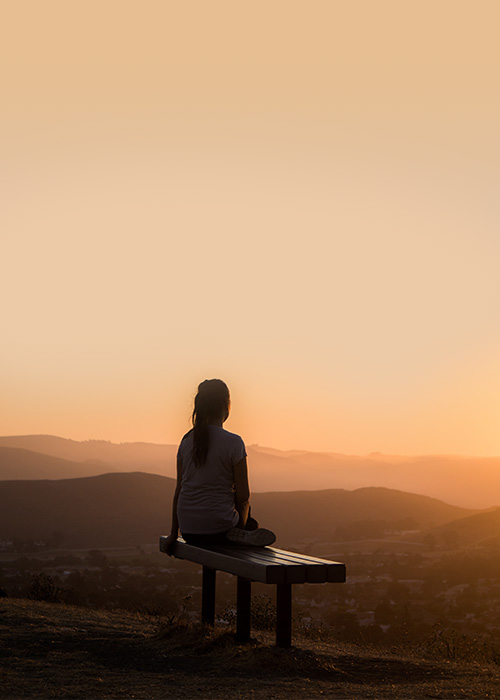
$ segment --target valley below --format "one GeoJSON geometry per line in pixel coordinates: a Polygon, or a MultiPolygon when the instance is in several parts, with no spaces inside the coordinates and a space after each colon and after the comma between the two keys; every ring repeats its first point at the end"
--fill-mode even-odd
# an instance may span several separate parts
{"type": "MultiPolygon", "coordinates": [[[[56,479],[0,479],[0,620],[25,620],[19,635],[9,623],[4,650],[17,658],[7,666],[12,688],[18,683],[21,692],[0,697],[40,697],[22,679],[30,677],[29,667],[40,676],[62,674],[59,663],[68,653],[72,663],[87,669],[69,691],[69,680],[60,676],[60,691],[53,689],[46,697],[125,697],[126,689],[116,678],[121,664],[108,645],[116,644],[123,654],[127,639],[134,639],[138,655],[127,645],[127,669],[134,668],[142,679],[136,697],[191,697],[199,687],[203,697],[223,697],[224,692],[240,697],[323,697],[322,693],[348,698],[391,697],[496,697],[492,679],[497,679],[500,665],[500,508],[461,507],[426,495],[378,486],[252,493],[253,511],[262,523],[276,531],[278,547],[346,563],[347,583],[293,586],[293,649],[289,652],[273,649],[272,632],[276,612],[273,586],[252,585],[252,644],[243,648],[234,645],[236,586],[233,576],[217,573],[216,628],[209,636],[199,625],[201,602],[201,570],[197,565],[167,557],[158,551],[158,537],[168,531],[174,479],[159,474],[105,469],[102,474],[56,479]],[[101,634],[108,661],[104,665],[92,658],[101,641],[87,644],[84,620],[106,620],[115,627],[101,634]],[[183,665],[189,646],[214,665],[202,665],[191,679],[183,665]],[[154,656],[155,673],[164,680],[164,694],[139,668],[149,668],[144,648],[154,656]],[[228,670],[225,676],[216,657],[220,653],[228,670]],[[26,644],[26,658],[12,650],[26,644]],[[49,626],[55,647],[44,638],[49,626]],[[129,629],[123,640],[115,630],[129,629]],[[291,692],[292,679],[302,691],[291,692]],[[261,662],[269,672],[264,676],[259,672],[261,662]],[[77,659],[76,646],[87,651],[77,659]],[[58,625],[74,631],[58,631],[58,625]]],[[[55,457],[44,454],[41,461],[61,466],[55,457]]]]}

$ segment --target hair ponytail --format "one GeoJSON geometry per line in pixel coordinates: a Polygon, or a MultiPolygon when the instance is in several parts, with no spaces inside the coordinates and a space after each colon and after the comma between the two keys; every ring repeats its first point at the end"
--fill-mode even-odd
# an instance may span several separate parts
{"type": "Polygon", "coordinates": [[[228,387],[224,382],[218,379],[204,380],[198,387],[198,392],[194,401],[194,409],[192,414],[193,434],[193,454],[195,465],[200,468],[205,461],[207,456],[209,445],[209,424],[215,420],[219,419],[221,415],[225,412],[225,419],[229,413],[229,408],[230,396],[228,387]]]}

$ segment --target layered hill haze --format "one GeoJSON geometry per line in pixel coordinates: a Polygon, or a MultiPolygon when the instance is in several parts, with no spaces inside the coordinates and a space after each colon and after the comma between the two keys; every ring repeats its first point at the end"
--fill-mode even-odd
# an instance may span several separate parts
{"type": "MultiPolygon", "coordinates": [[[[485,508],[500,505],[500,457],[482,458],[451,456],[397,456],[374,453],[367,456],[359,456],[301,451],[284,451],[252,445],[247,447],[252,492],[312,490],[338,488],[350,490],[370,486],[378,486],[427,495],[460,506],[472,508],[485,508]]],[[[145,443],[114,443],[92,440],[80,442],[52,436],[18,436],[13,437],[0,437],[0,479],[34,479],[75,478],[116,471],[140,471],[175,478],[175,466],[176,446],[145,443]],[[47,460],[40,455],[53,457],[67,462],[47,460]]]]}
{"type": "MultiPolygon", "coordinates": [[[[177,446],[161,445],[140,442],[116,444],[107,441],[99,440],[76,441],[54,436],[36,435],[24,436],[0,437],[0,447],[23,449],[75,463],[82,463],[96,466],[102,474],[107,471],[142,471],[156,473],[166,476],[175,476],[175,461],[177,446]]],[[[63,478],[71,478],[75,476],[85,476],[85,474],[72,473],[71,469],[75,470],[74,464],[63,478]]],[[[1,456],[0,467],[0,479],[8,478],[3,475],[3,461],[6,457],[1,456]]],[[[36,477],[24,476],[20,464],[20,474],[16,477],[7,477],[23,479],[36,477]]],[[[55,478],[47,475],[42,475],[38,478],[55,478]]]]}
{"type": "Polygon", "coordinates": [[[379,486],[427,495],[453,504],[471,508],[484,508],[500,505],[500,457],[482,458],[439,455],[417,456],[397,456],[374,453],[364,457],[331,453],[317,453],[293,451],[282,452],[259,447],[249,447],[249,456],[252,460],[252,481],[255,490],[263,490],[255,485],[257,475],[269,482],[268,490],[274,489],[270,482],[279,473],[283,482],[280,488],[276,485],[275,490],[283,490],[283,483],[287,484],[286,489],[299,488],[309,488],[313,489],[336,487],[350,490],[367,486],[379,486]]]}
{"type": "Polygon", "coordinates": [[[100,462],[98,463],[76,462],[20,448],[0,446],[0,480],[60,479],[99,475],[105,472],[124,471],[111,465],[100,462]]]}
{"type": "MultiPolygon", "coordinates": [[[[63,545],[69,547],[133,546],[157,541],[159,535],[167,533],[170,525],[172,496],[176,481],[158,475],[139,473],[116,473],[87,478],[50,481],[43,480],[7,481],[0,482],[0,539],[23,539],[51,541],[55,532],[60,532],[63,545]]],[[[366,488],[353,491],[335,490],[254,494],[252,498],[254,512],[262,522],[276,531],[279,545],[289,546],[301,541],[334,540],[337,528],[360,521],[383,521],[390,526],[411,521],[413,527],[424,528],[440,525],[473,514],[471,510],[459,508],[428,497],[380,488],[366,488]]]]}

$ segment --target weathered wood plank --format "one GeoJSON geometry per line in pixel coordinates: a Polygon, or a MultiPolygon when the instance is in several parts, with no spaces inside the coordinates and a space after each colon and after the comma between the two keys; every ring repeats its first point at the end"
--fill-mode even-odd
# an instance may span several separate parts
{"type": "MultiPolygon", "coordinates": [[[[251,549],[247,547],[234,548],[216,545],[210,547],[210,551],[226,554],[232,557],[245,560],[250,561],[262,566],[281,566],[284,570],[284,582],[291,583],[304,583],[308,580],[307,575],[307,567],[302,563],[290,560],[283,556],[277,555],[268,547],[251,549]]],[[[326,581],[326,577],[322,580],[326,581]]]]}
{"type": "Polygon", "coordinates": [[[343,566],[340,562],[333,561],[296,552],[286,550],[282,550],[278,548],[266,548],[269,549],[273,549],[273,551],[281,553],[295,559],[300,560],[306,563],[308,562],[314,564],[337,565],[341,564],[343,566]]]}
{"type": "MultiPolygon", "coordinates": [[[[248,547],[232,545],[215,545],[197,546],[189,545],[179,538],[174,549],[174,556],[192,561],[196,563],[256,581],[267,583],[303,583],[344,582],[346,578],[346,570],[344,564],[323,559],[270,547],[248,547]]],[[[160,550],[164,551],[163,547],[166,537],[160,537],[160,550]]]]}
{"type": "Polygon", "coordinates": [[[275,550],[286,555],[292,559],[307,566],[308,575],[307,582],[313,583],[332,582],[345,582],[346,578],[346,569],[345,564],[301,554],[282,550],[275,550]],[[325,577],[321,579],[321,574],[316,571],[316,567],[321,567],[322,564],[324,567],[325,577]]]}
{"type": "Polygon", "coordinates": [[[346,568],[345,564],[337,563],[335,567],[333,566],[327,567],[327,582],[335,582],[342,583],[346,581],[346,568]]]}
{"type": "Polygon", "coordinates": [[[178,540],[174,547],[173,553],[177,558],[186,559],[205,566],[263,583],[284,583],[286,578],[286,568],[279,564],[264,564],[248,558],[237,557],[230,553],[214,551],[208,548],[189,545],[182,540],[178,540]]]}

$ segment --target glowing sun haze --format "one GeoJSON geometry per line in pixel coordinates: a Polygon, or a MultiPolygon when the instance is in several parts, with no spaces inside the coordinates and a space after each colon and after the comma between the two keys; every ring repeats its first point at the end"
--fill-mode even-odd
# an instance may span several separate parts
{"type": "Polygon", "coordinates": [[[246,442],[276,447],[358,453],[366,452],[500,454],[499,187],[500,178],[499,7],[497,2],[280,1],[252,2],[88,1],[20,0],[1,6],[0,55],[2,68],[1,159],[2,322],[0,432],[4,434],[48,433],[73,438],[176,443],[188,427],[191,402],[199,380],[218,376],[229,382],[234,410],[226,427],[242,434],[246,442]]]}

